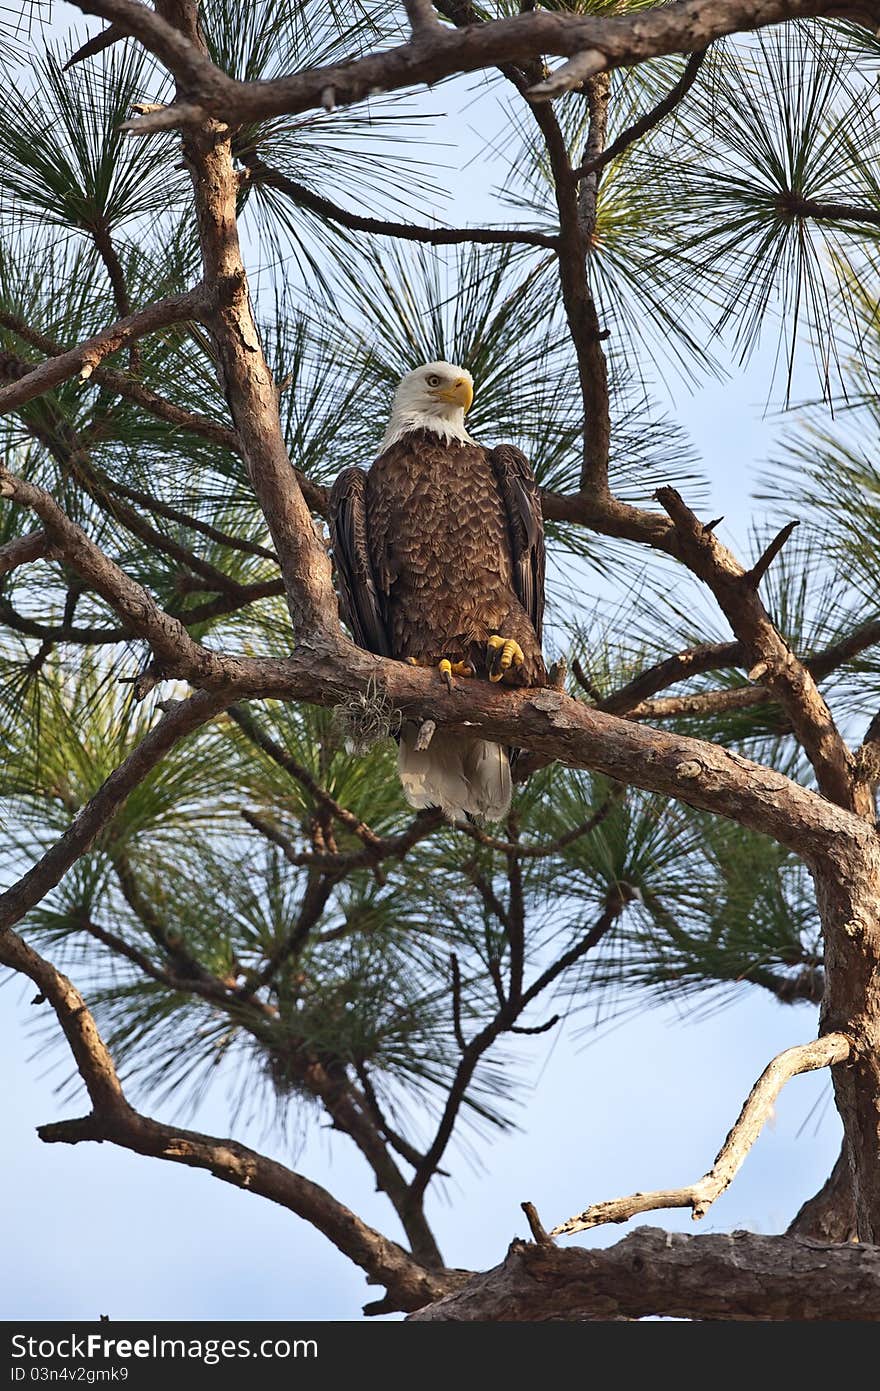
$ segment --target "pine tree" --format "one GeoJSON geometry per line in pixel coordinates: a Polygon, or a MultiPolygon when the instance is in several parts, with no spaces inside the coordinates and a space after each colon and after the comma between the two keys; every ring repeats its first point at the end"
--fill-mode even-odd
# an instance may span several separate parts
{"type": "MultiPolygon", "coordinates": [[[[878,851],[873,794],[878,772],[880,477],[876,460],[878,137],[874,34],[820,4],[673,3],[407,4],[161,0],[154,12],[124,0],[92,0],[109,29],[52,43],[37,24],[9,29],[0,117],[0,682],[5,891],[0,897],[0,964],[31,977],[52,1006],[92,1104],[87,1117],[42,1128],[45,1141],[102,1140],[199,1168],[270,1198],[315,1224],[388,1293],[370,1311],[422,1309],[466,1282],[441,1256],[425,1213],[425,1194],[470,1141],[510,1128],[523,1068],[510,1065],[513,1037],[565,1029],[587,999],[678,999],[762,988],[786,1005],[821,1009],[819,1040],[774,1062],[712,1174],[689,1189],[595,1206],[559,1228],[576,1231],[656,1206],[690,1206],[698,1216],[730,1180],[773,1096],[793,1072],[831,1065],[846,1136],[843,1161],[793,1231],[875,1244],[880,1230],[878,851]],[[471,683],[451,697],[431,675],[355,651],[338,625],[322,522],[334,474],[375,457],[394,384],[405,371],[436,358],[466,365],[478,383],[471,428],[478,438],[515,441],[532,459],[543,493],[550,558],[551,689],[512,694],[471,683]],[[776,383],[790,410],[762,500],[777,525],[754,533],[750,558],[734,558],[702,510],[706,483],[684,430],[660,408],[667,389],[747,364],[762,336],[778,341],[776,383]],[[242,1146],[146,1119],[132,1105],[197,1099],[227,1059],[269,1112],[325,1121],[357,1147],[405,1236],[405,1248],[351,1216],[334,1195],[242,1146]],[[471,722],[526,746],[510,820],[489,829],[406,809],[396,778],[393,735],[402,716],[471,722]],[[476,69],[490,130],[483,165],[502,180],[492,224],[453,228],[437,219],[439,134],[418,99],[421,85],[476,69]]],[[[659,1280],[633,1303],[607,1259],[605,1303],[564,1303],[576,1252],[557,1250],[531,1211],[533,1243],[512,1253],[482,1317],[532,1317],[517,1282],[537,1259],[548,1270],[548,1307],[567,1317],[672,1313],[731,1319],[747,1314],[736,1285],[684,1298],[672,1256],[650,1251],[659,1280]]],[[[766,1317],[816,1317],[806,1284],[825,1279],[825,1317],[866,1316],[843,1278],[851,1252],[842,1244],[825,1269],[780,1280],[766,1317]]],[[[768,1239],[784,1264],[791,1236],[768,1239]]]]}

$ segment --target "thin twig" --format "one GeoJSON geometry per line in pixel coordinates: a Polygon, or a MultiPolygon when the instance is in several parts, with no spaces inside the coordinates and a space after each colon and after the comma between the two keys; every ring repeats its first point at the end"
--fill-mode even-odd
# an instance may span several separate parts
{"type": "Polygon", "coordinates": [[[266,732],[243,705],[237,704],[229,707],[227,712],[252,744],[261,749],[274,763],[285,771],[309,793],[314,799],[367,845],[375,847],[382,845],[382,838],[360,818],[333,798],[309,771],[299,763],[266,732]]]}
{"type": "Polygon", "coordinates": [[[797,518],[788,522],[773,539],[756,562],[746,574],[746,578],[753,588],[757,589],[760,581],[793,532],[801,524],[797,518]]]}
{"type": "Polygon", "coordinates": [[[525,1201],[520,1204],[526,1218],[532,1235],[537,1245],[542,1246],[552,1246],[552,1240],[541,1222],[535,1206],[531,1202],[525,1201]]]}
{"type": "Polygon", "coordinates": [[[453,1029],[455,1038],[462,1053],[466,1051],[466,1044],[462,1030],[461,1011],[461,974],[457,955],[453,952],[450,957],[450,961],[452,985],[452,997],[453,1029]]]}
{"type": "Polygon", "coordinates": [[[622,794],[622,787],[611,793],[591,816],[551,842],[541,845],[531,845],[509,840],[502,840],[492,836],[473,824],[464,822],[454,822],[455,829],[465,834],[487,848],[521,859],[546,857],[558,853],[572,843],[595,830],[606,818],[615,802],[622,794]]]}

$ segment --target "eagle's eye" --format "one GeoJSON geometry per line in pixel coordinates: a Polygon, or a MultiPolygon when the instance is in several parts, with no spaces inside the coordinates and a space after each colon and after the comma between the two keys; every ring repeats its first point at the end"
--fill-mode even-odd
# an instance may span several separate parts
{"type": "Polygon", "coordinates": [[[432,388],[435,388],[441,384],[441,379],[439,375],[433,374],[429,374],[426,378],[427,385],[432,388]]]}

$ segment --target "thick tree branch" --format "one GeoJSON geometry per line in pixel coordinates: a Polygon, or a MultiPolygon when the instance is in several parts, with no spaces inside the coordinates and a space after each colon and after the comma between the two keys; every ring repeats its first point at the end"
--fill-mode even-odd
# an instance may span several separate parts
{"type": "MultiPolygon", "coordinates": [[[[671,685],[699,674],[730,667],[748,668],[749,664],[743,643],[732,642],[700,645],[679,652],[650,667],[606,697],[590,689],[597,708],[610,713],[625,714],[632,719],[648,720],[690,715],[713,714],[770,703],[773,697],[764,686],[729,687],[651,702],[649,697],[671,685]]],[[[873,619],[858,626],[845,638],[821,651],[801,658],[803,665],[816,681],[821,681],[880,640],[880,620],[873,619]]],[[[572,667],[577,675],[577,663],[572,667]]]]}
{"type": "Polygon", "coordinates": [[[473,1277],[458,1292],[410,1316],[413,1321],[473,1321],[526,1322],[637,1319],[657,1316],[683,1319],[779,1321],[877,1320],[880,1307],[880,1249],[868,1245],[832,1246],[800,1239],[736,1231],[730,1234],[696,1236],[641,1227],[610,1248],[596,1250],[514,1242],[504,1262],[493,1270],[473,1277]]]}
{"type": "Polygon", "coordinates": [[[685,563],[710,589],[753,665],[749,679],[763,682],[783,708],[798,739],[812,763],[821,792],[841,805],[873,817],[873,811],[854,783],[851,756],[812,677],[777,631],[759,598],[752,573],[744,570],[709,528],[703,526],[672,487],[659,488],[656,495],[674,523],[685,563]]]}
{"type": "Polygon", "coordinates": [[[630,681],[610,694],[597,700],[596,707],[606,712],[618,714],[629,713],[643,701],[671,685],[696,675],[725,668],[745,665],[744,649],[739,642],[727,643],[706,643],[678,652],[646,669],[630,681]]]}
{"type": "Polygon", "coordinates": [[[44,532],[38,531],[9,541],[0,546],[0,576],[6,575],[21,565],[31,563],[46,556],[51,551],[51,544],[48,537],[44,532]]]}
{"type": "Polygon", "coordinates": [[[853,1196],[852,1177],[844,1145],[830,1175],[820,1190],[803,1204],[787,1229],[787,1235],[825,1242],[847,1243],[857,1240],[857,1224],[853,1196]]]}
{"type": "Polygon", "coordinates": [[[414,40],[420,37],[426,37],[433,33],[438,26],[438,19],[433,5],[430,0],[403,0],[404,6],[410,25],[414,40]]]}
{"type": "Polygon", "coordinates": [[[450,694],[432,680],[432,673],[375,657],[340,639],[325,646],[317,663],[313,649],[299,650],[286,660],[231,657],[212,653],[194,642],[179,621],[164,613],[139,585],[130,580],[68,519],[47,492],[0,472],[0,490],[40,515],[50,539],[80,576],[105,598],[136,635],[149,641],[163,670],[199,685],[227,688],[231,697],[273,695],[330,705],[375,681],[402,715],[454,725],[466,721],[497,739],[579,766],[588,766],[620,781],[667,793],[760,830],[810,857],[834,826],[853,835],[853,822],[845,813],[840,827],[830,804],[777,773],[703,741],[639,729],[636,724],[594,711],[556,691],[520,692],[501,690],[484,682],[463,683],[450,694]]]}
{"type": "Polygon", "coordinates": [[[708,1173],[695,1183],[679,1189],[634,1194],[628,1197],[598,1203],[553,1228],[551,1236],[569,1235],[608,1223],[620,1223],[645,1212],[660,1209],[691,1207],[694,1220],[699,1220],[731,1183],[759,1135],[782,1088],[795,1075],[846,1062],[852,1054],[852,1041],[847,1035],[827,1034],[815,1041],[785,1050],[770,1063],[756,1083],[708,1173]]]}
{"type": "Polygon", "coordinates": [[[801,217],[824,221],[853,221],[863,225],[876,226],[880,225],[880,210],[852,204],[826,202],[805,198],[799,194],[792,192],[779,196],[778,205],[781,211],[801,217]]]}
{"type": "Polygon", "coordinates": [[[458,73],[538,59],[545,54],[572,57],[594,49],[598,66],[577,71],[577,85],[595,72],[640,62],[656,56],[705,49],[716,37],[796,19],[820,16],[847,17],[861,23],[875,22],[876,12],[869,0],[863,6],[819,0],[687,0],[623,16],[589,17],[559,12],[535,11],[484,24],[452,29],[438,25],[412,42],[349,61],[311,69],[271,81],[242,83],[228,77],[176,29],[151,10],[130,0],[75,0],[84,12],[99,15],[140,39],[179,80],[178,104],[129,124],[140,133],[200,121],[209,113],[226,121],[246,123],[286,113],[296,113],[332,103],[340,106],[365,99],[371,92],[434,83],[458,73]]]}
{"type": "Polygon", "coordinates": [[[210,124],[186,135],[183,150],[192,175],[205,283],[219,287],[206,320],[216,348],[219,368],[249,477],[271,533],[284,580],[287,601],[298,645],[318,655],[340,637],[338,609],[327,551],[313,528],[309,508],[296,481],[281,429],[276,388],[263,352],[253,312],[237,232],[238,175],[234,165],[229,133],[210,124]]]}
{"type": "Polygon", "coordinates": [[[40,1138],[47,1143],[109,1142],[144,1155],[207,1170],[221,1180],[273,1201],[315,1226],[374,1281],[386,1285],[393,1308],[406,1311],[417,1308],[459,1286],[466,1273],[439,1269],[429,1271],[399,1246],[368,1226],[323,1188],[277,1162],[235,1142],[161,1124],[137,1113],[126,1101],[112,1061],[87,1005],[72,983],[12,931],[0,934],[0,963],[31,978],[54,1008],[94,1107],[91,1115],[39,1127],[40,1138]]]}

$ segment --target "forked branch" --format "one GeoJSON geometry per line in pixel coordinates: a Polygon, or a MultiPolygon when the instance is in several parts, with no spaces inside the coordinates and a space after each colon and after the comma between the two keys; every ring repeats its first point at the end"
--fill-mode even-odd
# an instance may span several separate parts
{"type": "Polygon", "coordinates": [[[770,1063],[756,1083],[709,1171],[698,1181],[682,1188],[641,1193],[592,1205],[554,1228],[550,1236],[569,1235],[604,1224],[624,1222],[637,1215],[653,1210],[690,1207],[694,1220],[699,1220],[731,1183],[759,1135],[784,1084],[796,1075],[845,1062],[852,1053],[852,1041],[843,1033],[831,1033],[807,1044],[786,1049],[770,1063]]]}

